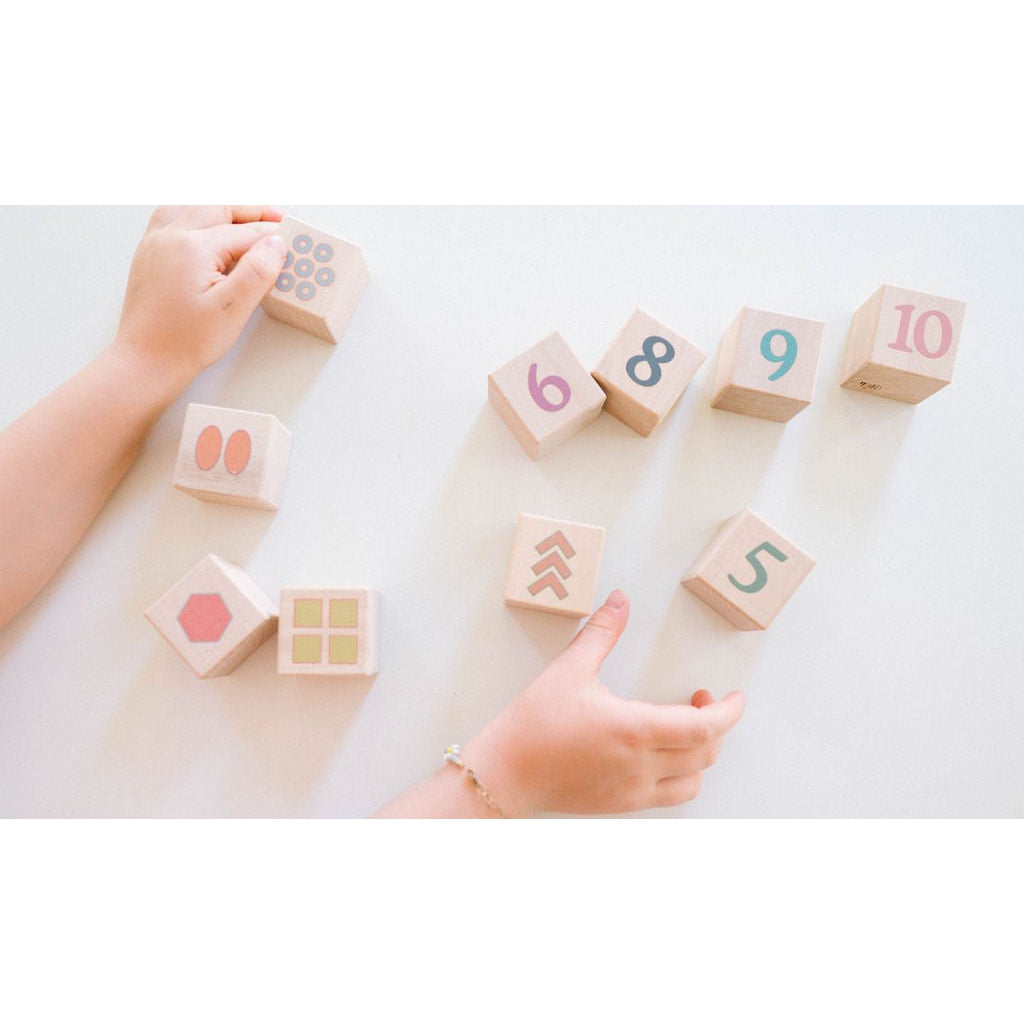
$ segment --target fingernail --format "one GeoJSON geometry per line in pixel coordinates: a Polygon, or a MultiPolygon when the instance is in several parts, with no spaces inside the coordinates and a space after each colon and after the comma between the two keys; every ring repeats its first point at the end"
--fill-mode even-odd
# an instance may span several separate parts
{"type": "Polygon", "coordinates": [[[277,255],[282,256],[285,254],[287,248],[282,237],[276,233],[266,236],[265,242],[277,255]]]}
{"type": "Polygon", "coordinates": [[[605,603],[609,607],[615,609],[621,609],[626,603],[626,595],[623,591],[616,589],[610,593],[605,603]]]}

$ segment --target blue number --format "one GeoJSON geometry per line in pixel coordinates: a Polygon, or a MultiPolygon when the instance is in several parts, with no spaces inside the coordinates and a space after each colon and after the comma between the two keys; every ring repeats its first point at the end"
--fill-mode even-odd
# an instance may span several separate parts
{"type": "Polygon", "coordinates": [[[761,340],[760,346],[762,355],[767,361],[782,364],[776,371],[769,376],[768,381],[774,381],[785,375],[793,366],[797,357],[797,340],[791,332],[779,328],[765,333],[761,340]],[[773,351],[771,341],[776,336],[781,336],[785,341],[785,351],[777,357],[773,351]]]}

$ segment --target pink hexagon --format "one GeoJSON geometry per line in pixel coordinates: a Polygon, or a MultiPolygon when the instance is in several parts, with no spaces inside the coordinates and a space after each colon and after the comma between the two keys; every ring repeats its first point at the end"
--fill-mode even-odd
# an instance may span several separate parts
{"type": "Polygon", "coordinates": [[[230,611],[219,594],[195,594],[190,596],[178,616],[178,620],[191,642],[215,642],[220,640],[232,618],[230,611]]]}

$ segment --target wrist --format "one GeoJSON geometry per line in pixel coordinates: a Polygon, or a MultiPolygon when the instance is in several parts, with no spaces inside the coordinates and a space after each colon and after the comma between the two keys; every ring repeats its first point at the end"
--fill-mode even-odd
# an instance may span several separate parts
{"type": "Polygon", "coordinates": [[[464,746],[462,759],[507,818],[531,818],[537,811],[536,802],[520,779],[510,754],[510,747],[503,739],[499,719],[464,746]]]}
{"type": "Polygon", "coordinates": [[[131,332],[120,329],[105,353],[131,388],[162,408],[169,406],[185,389],[197,375],[200,369],[177,363],[169,364],[150,353],[131,332]]]}

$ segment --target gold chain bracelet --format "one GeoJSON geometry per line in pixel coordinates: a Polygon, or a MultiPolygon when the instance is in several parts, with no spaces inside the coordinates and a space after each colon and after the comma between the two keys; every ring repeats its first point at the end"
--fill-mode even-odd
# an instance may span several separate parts
{"type": "Polygon", "coordinates": [[[452,764],[461,770],[465,771],[476,790],[489,807],[503,820],[506,816],[494,799],[477,777],[474,771],[466,765],[461,758],[462,749],[460,744],[454,744],[446,748],[444,755],[445,762],[452,764]]]}

